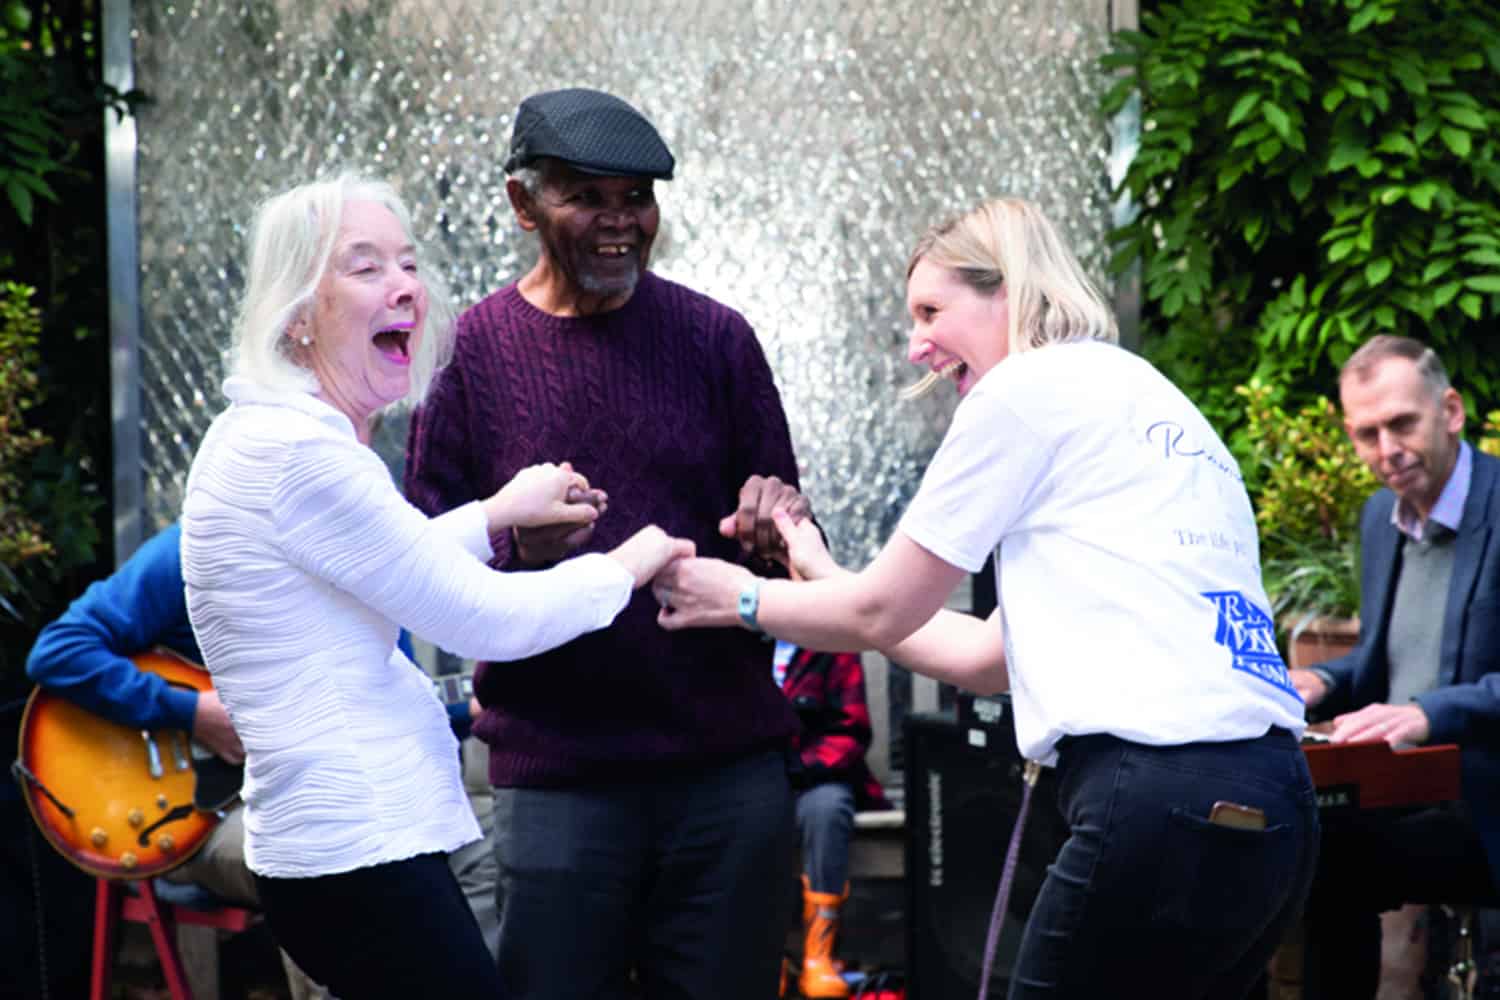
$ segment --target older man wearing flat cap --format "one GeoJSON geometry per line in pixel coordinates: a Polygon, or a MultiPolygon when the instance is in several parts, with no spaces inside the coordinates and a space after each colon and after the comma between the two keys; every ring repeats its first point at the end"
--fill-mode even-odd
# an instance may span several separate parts
{"type": "MultiPolygon", "coordinates": [[[[494,491],[527,464],[568,461],[590,480],[603,515],[589,527],[521,530],[497,544],[496,567],[513,570],[544,566],[574,551],[608,549],[648,522],[695,541],[698,554],[763,563],[777,554],[776,509],[808,517],[778,391],[753,330],[737,311],[647,269],[660,215],[653,184],[672,177],[676,162],[655,127],[632,105],[596,90],[570,89],[531,95],[518,108],[507,167],[507,193],[521,228],[539,238],[540,257],[529,273],[470,308],[460,319],[455,356],[411,423],[405,486],[411,500],[433,515],[494,491]]],[[[479,665],[474,689],[485,710],[474,730],[490,747],[501,914],[500,971],[516,997],[612,997],[636,988],[651,996],[764,999],[774,991],[795,830],[783,749],[798,723],[771,678],[771,648],[752,628],[667,633],[650,592],[641,591],[613,625],[528,661],[479,665]]]]}

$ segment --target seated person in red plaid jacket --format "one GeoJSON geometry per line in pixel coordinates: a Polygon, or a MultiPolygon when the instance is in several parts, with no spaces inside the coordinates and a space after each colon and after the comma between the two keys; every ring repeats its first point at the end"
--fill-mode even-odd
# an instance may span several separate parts
{"type": "Polygon", "coordinates": [[[789,776],[797,795],[796,812],[803,857],[804,960],[798,988],[803,998],[848,997],[850,989],[832,960],[840,909],[848,894],[848,857],[855,810],[889,808],[881,786],[864,761],[872,737],[862,664],[857,653],[814,652],[778,641],[773,662],[776,680],[792,703],[803,725],[793,742],[796,757],[789,776]]]}

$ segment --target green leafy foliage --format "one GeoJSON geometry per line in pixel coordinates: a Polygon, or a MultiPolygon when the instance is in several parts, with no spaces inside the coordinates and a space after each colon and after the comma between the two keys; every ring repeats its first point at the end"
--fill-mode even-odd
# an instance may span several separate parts
{"type": "Polygon", "coordinates": [[[38,390],[36,345],[42,328],[40,310],[30,303],[35,290],[12,281],[0,283],[0,566],[12,572],[26,561],[50,554],[51,547],[42,535],[41,526],[28,514],[21,500],[27,483],[21,478],[31,456],[50,440],[39,430],[27,425],[27,411],[37,402],[38,390]]]}
{"type": "Polygon", "coordinates": [[[1364,502],[1379,486],[1369,468],[1354,452],[1334,403],[1324,396],[1290,410],[1283,405],[1284,394],[1263,380],[1253,379],[1235,391],[1244,400],[1248,443],[1245,470],[1256,491],[1256,519],[1260,530],[1263,579],[1277,619],[1293,610],[1300,615],[1352,617],[1359,609],[1359,515],[1364,502]]]}
{"type": "Polygon", "coordinates": [[[1140,264],[1143,287],[1143,350],[1225,431],[1238,456],[1246,455],[1245,416],[1233,389],[1253,377],[1284,387],[1291,403],[1312,401],[1332,387],[1337,366],[1367,337],[1382,332],[1414,335],[1439,351],[1475,415],[1500,404],[1500,358],[1492,333],[1500,305],[1500,7],[1463,0],[1182,0],[1143,14],[1141,31],[1120,33],[1106,64],[1124,74],[1105,102],[1110,114],[1138,93],[1144,111],[1140,148],[1123,181],[1139,213],[1113,234],[1116,270],[1140,264]]]}
{"type": "Polygon", "coordinates": [[[1492,410],[1486,416],[1478,443],[1479,449],[1492,456],[1500,457],[1500,410],[1492,410]]]}
{"type": "Polygon", "coordinates": [[[107,111],[125,115],[142,99],[138,93],[123,94],[103,83],[99,53],[99,0],[0,0],[0,279],[36,289],[28,307],[39,310],[40,328],[30,352],[15,355],[6,381],[13,389],[26,372],[25,428],[12,423],[1,435],[0,449],[24,432],[24,454],[12,447],[0,468],[7,485],[4,532],[25,522],[28,540],[10,550],[29,554],[15,564],[0,558],[0,698],[25,689],[21,663],[36,629],[56,615],[91,580],[107,572],[110,553],[100,545],[111,523],[104,489],[110,466],[108,311],[104,226],[103,129],[107,111]]]}

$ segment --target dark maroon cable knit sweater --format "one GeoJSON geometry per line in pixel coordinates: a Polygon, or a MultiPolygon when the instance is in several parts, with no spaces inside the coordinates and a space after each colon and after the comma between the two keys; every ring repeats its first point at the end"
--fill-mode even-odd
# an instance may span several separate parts
{"type": "MultiPolygon", "coordinates": [[[[454,357],[411,422],[404,487],[411,501],[431,516],[492,493],[528,464],[566,461],[609,495],[608,507],[584,551],[608,551],[649,522],[695,542],[699,554],[741,561],[738,543],[718,536],[717,521],[736,508],[740,486],[750,474],[773,475],[796,484],[797,472],[781,400],[753,330],[741,315],[708,297],[646,272],[624,308],[588,318],[553,317],[528,304],[511,284],[462,314],[454,357]]],[[[770,674],[771,645],[739,627],[665,632],[656,622],[657,604],[644,587],[611,626],[525,661],[479,665],[475,692],[486,709],[473,730],[490,746],[490,779],[496,786],[543,786],[660,775],[664,770],[718,763],[748,751],[784,747],[798,723],[770,674]]],[[[496,568],[522,570],[508,550],[496,553],[496,568]]]]}

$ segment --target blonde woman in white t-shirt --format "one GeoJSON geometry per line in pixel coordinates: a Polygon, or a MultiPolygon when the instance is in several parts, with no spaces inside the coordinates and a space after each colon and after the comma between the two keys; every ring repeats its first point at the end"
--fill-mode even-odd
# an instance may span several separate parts
{"type": "Polygon", "coordinates": [[[812,649],[879,649],[918,672],[982,692],[1011,691],[1020,752],[1058,769],[1059,806],[1071,830],[1036,900],[1010,980],[1011,998],[1146,995],[1163,998],[1238,998],[1256,980],[1306,894],[1316,857],[1317,808],[1302,751],[1303,708],[1278,654],[1260,576],[1254,519],[1237,467],[1219,438],[1190,402],[1146,362],[1118,347],[1114,318],[1046,217],[1027,201],[990,201],[924,235],[908,264],[909,359],[929,370],[919,389],[952,382],[961,398],[950,427],[894,537],[863,572],[845,572],[832,562],[813,525],[780,519],[799,581],[762,580],[728,563],[689,558],[669,567],[653,583],[666,629],[739,624],[812,649]],[[941,609],[951,590],[994,552],[999,608],[987,621],[941,609]]]}
{"type": "Polygon", "coordinates": [[[213,422],[192,464],[183,508],[181,555],[189,615],[208,669],[245,749],[245,851],[271,930],[300,966],[343,998],[500,995],[498,971],[445,855],[481,837],[462,784],[457,745],[433,688],[396,645],[401,626],[463,656],[505,661],[533,655],[608,624],[663,563],[693,549],[649,526],[609,553],[587,554],[535,573],[503,574],[488,568],[493,540],[517,527],[576,521],[582,531],[597,517],[605,497],[564,464],[528,467],[496,493],[432,520],[404,501],[369,442],[374,417],[392,404],[419,399],[451,342],[452,315],[425,266],[400,198],[385,184],[348,175],[291,189],[261,205],[252,231],[245,297],[237,325],[234,370],[224,387],[231,405],[213,422]]]}

